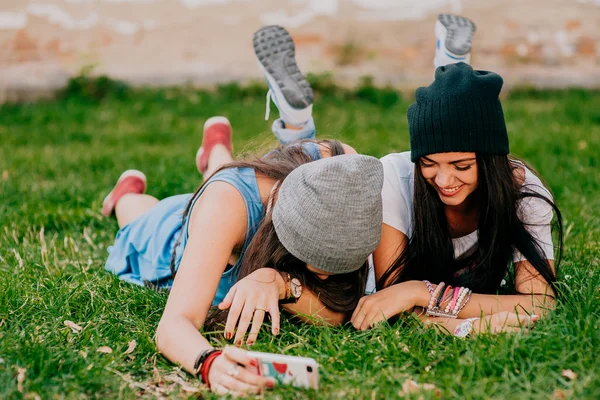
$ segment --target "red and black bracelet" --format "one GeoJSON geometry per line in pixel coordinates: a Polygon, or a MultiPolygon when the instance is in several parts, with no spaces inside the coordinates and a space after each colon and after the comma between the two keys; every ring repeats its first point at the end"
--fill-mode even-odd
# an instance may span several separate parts
{"type": "Polygon", "coordinates": [[[212,364],[216,358],[222,354],[222,350],[217,350],[210,353],[202,364],[200,368],[201,369],[200,373],[201,373],[202,382],[208,385],[209,389],[210,387],[210,382],[208,378],[209,371],[212,364]]]}
{"type": "Polygon", "coordinates": [[[201,352],[197,357],[194,363],[193,372],[194,370],[194,375],[198,377],[200,375],[202,378],[204,383],[208,383],[204,381],[204,376],[201,375],[202,371],[207,360],[210,356],[218,352],[220,355],[221,351],[220,349],[210,348],[212,349],[206,349],[201,352]]]}

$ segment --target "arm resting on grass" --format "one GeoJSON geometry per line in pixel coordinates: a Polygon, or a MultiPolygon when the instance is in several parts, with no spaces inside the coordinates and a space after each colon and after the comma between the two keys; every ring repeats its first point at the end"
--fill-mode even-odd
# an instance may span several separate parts
{"type": "Polygon", "coordinates": [[[193,365],[196,358],[201,351],[212,347],[199,331],[204,324],[223,273],[234,248],[245,236],[247,221],[245,205],[241,196],[237,190],[227,183],[216,182],[209,185],[202,196],[196,203],[190,215],[189,238],[162,316],[157,329],[156,340],[158,350],[172,362],[180,364],[189,372],[193,373],[193,365]]]}
{"type": "MultiPolygon", "coordinates": [[[[459,315],[461,318],[478,317],[482,315],[490,315],[505,311],[534,314],[541,316],[545,315],[554,305],[554,292],[527,260],[515,263],[516,277],[516,291],[524,294],[514,295],[495,295],[473,294],[470,300],[459,315]]],[[[406,246],[407,239],[405,234],[387,224],[383,224],[381,242],[374,253],[375,275],[378,282],[384,274],[396,261],[406,246]]],[[[427,307],[430,295],[424,284],[418,285],[413,280],[379,288],[379,291],[393,289],[395,299],[394,304],[400,304],[405,308],[408,299],[413,306],[427,307]]],[[[386,310],[386,317],[389,318],[406,310],[406,308],[391,311],[388,303],[379,307],[386,310]]],[[[553,260],[547,260],[553,269],[554,265],[553,260]]],[[[383,296],[378,296],[384,301],[383,296]]]]}

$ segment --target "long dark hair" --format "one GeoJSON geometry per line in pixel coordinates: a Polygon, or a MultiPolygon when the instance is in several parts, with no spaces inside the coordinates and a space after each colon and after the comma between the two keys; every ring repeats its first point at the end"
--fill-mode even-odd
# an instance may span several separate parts
{"type": "MultiPolygon", "coordinates": [[[[333,275],[323,280],[306,268],[306,264],[290,254],[280,242],[275,231],[270,214],[266,214],[266,207],[260,223],[255,234],[245,250],[240,256],[241,260],[241,266],[236,282],[242,279],[258,269],[267,267],[287,272],[300,280],[304,287],[309,288],[320,300],[325,306],[333,311],[348,314],[353,311],[365,290],[368,267],[366,262],[359,270],[352,273],[333,275]]],[[[258,174],[268,179],[283,181],[288,174],[301,165],[314,160],[303,148],[302,143],[311,142],[328,146],[332,156],[345,154],[342,144],[335,140],[326,140],[320,141],[306,140],[288,145],[281,146],[261,158],[255,157],[226,164],[220,167],[215,174],[226,169],[237,168],[252,168],[258,174]]],[[[225,322],[227,312],[213,307],[204,325],[205,329],[215,329],[225,322]]],[[[175,251],[172,256],[171,265],[172,276],[176,273],[175,266],[176,256],[175,251]]],[[[190,201],[183,215],[184,222],[189,215],[192,203],[190,201]]],[[[205,183],[195,192],[193,199],[203,187],[205,183]]],[[[173,248],[177,249],[181,236],[173,248]]]]}
{"type": "Polygon", "coordinates": [[[458,270],[465,267],[465,263],[455,259],[451,233],[443,204],[436,191],[423,177],[419,163],[415,163],[414,180],[413,232],[406,246],[399,256],[378,282],[379,289],[399,282],[426,279],[436,283],[443,281],[455,285],[467,286],[477,293],[497,293],[503,279],[508,276],[514,283],[515,269],[510,270],[510,263],[515,248],[525,257],[556,294],[556,271],[562,257],[563,241],[563,230],[561,213],[553,201],[540,193],[540,189],[523,187],[514,170],[525,163],[506,156],[477,154],[478,176],[478,187],[471,196],[477,196],[479,205],[478,242],[470,259],[469,271],[459,280],[454,275],[458,270]],[[556,217],[554,222],[558,232],[558,257],[553,271],[538,243],[526,229],[526,224],[518,218],[519,201],[529,197],[540,199],[550,205],[556,217]]]}

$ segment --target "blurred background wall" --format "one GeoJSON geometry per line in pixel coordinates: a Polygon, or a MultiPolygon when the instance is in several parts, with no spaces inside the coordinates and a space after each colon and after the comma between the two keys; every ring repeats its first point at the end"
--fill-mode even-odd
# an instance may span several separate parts
{"type": "Polygon", "coordinates": [[[600,0],[0,0],[0,101],[40,95],[63,85],[69,77],[78,74],[86,66],[95,66],[94,71],[135,84],[168,85],[187,83],[202,86],[233,80],[245,81],[260,77],[252,49],[252,33],[265,24],[281,24],[292,33],[297,47],[297,58],[303,72],[332,71],[339,83],[354,84],[360,76],[372,75],[377,83],[412,88],[431,81],[433,72],[432,61],[435,48],[434,25],[438,12],[460,13],[477,23],[472,62],[478,68],[501,72],[508,85],[531,84],[543,87],[562,87],[569,86],[600,87],[600,0]]]}

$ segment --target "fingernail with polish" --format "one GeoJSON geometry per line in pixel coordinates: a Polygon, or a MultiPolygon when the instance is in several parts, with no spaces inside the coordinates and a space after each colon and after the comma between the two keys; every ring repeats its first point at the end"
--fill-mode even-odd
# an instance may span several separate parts
{"type": "Polygon", "coordinates": [[[257,360],[253,359],[251,360],[250,361],[250,365],[253,367],[257,367],[258,365],[258,364],[257,360]]]}
{"type": "Polygon", "coordinates": [[[252,346],[254,343],[254,341],[248,341],[247,344],[248,346],[252,346]]]}
{"type": "Polygon", "coordinates": [[[241,339],[236,343],[237,346],[241,346],[243,342],[241,339]]]}
{"type": "Polygon", "coordinates": [[[271,381],[267,381],[266,384],[267,387],[272,388],[274,387],[274,383],[271,381]]]}

